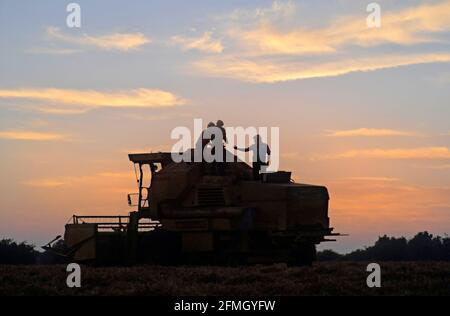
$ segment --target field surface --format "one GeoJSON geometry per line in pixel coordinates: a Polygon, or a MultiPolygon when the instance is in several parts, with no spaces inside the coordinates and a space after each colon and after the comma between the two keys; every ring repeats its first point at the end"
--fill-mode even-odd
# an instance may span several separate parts
{"type": "Polygon", "coordinates": [[[81,266],[81,288],[67,288],[66,283],[67,273],[64,265],[42,266],[0,266],[0,296],[9,295],[176,295],[230,295],[237,296],[260,295],[424,295],[450,295],[450,262],[381,262],[381,288],[367,288],[366,279],[369,274],[366,270],[367,263],[345,262],[332,263],[320,262],[310,267],[287,267],[281,264],[240,267],[172,267],[150,266],[120,267],[104,267],[98,268],[81,266]]]}

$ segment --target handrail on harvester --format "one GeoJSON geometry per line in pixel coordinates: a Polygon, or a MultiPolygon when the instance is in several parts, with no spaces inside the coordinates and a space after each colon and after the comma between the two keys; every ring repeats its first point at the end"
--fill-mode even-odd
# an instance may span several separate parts
{"type": "MultiPolygon", "coordinates": [[[[100,229],[126,230],[128,225],[130,221],[130,217],[127,215],[91,215],[87,216],[83,215],[72,215],[72,224],[95,224],[100,229]]],[[[151,220],[144,222],[140,222],[138,228],[141,229],[153,229],[160,226],[160,222],[151,220]]]]}

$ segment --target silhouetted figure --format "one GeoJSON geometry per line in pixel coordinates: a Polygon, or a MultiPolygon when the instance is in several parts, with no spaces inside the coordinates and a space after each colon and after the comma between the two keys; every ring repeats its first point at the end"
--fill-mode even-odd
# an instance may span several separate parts
{"type": "MultiPolygon", "coordinates": [[[[219,142],[221,147],[222,145],[222,157],[218,158],[222,160],[218,161],[215,161],[215,165],[216,173],[219,175],[224,175],[225,173],[225,160],[226,152],[225,145],[227,142],[226,131],[224,127],[224,122],[221,120],[217,120],[215,127],[219,128],[220,132],[218,136],[220,138],[218,144],[219,142]]],[[[212,154],[215,155],[216,150],[215,146],[215,142],[213,142],[214,144],[212,150],[212,154]]],[[[214,141],[215,138],[213,134],[211,141],[214,141]]]]}
{"type": "MultiPolygon", "coordinates": [[[[216,126],[215,125],[213,122],[209,122],[206,129],[203,130],[199,138],[196,143],[196,150],[200,152],[201,149],[201,158],[202,162],[204,161],[204,157],[203,156],[205,147],[208,145],[213,138],[213,136],[208,138],[208,137],[205,136],[207,130],[216,126]]],[[[209,135],[214,135],[210,133],[209,133],[209,135]]]]}
{"type": "Polygon", "coordinates": [[[243,151],[247,152],[251,151],[253,154],[253,164],[252,162],[253,170],[253,176],[254,180],[260,180],[261,176],[260,172],[262,166],[268,166],[270,162],[270,156],[271,152],[270,148],[267,143],[263,143],[259,134],[254,137],[255,143],[247,148],[239,148],[236,146],[234,146],[234,149],[243,151]]]}
{"type": "Polygon", "coordinates": [[[220,129],[222,133],[222,137],[223,141],[225,144],[228,143],[226,133],[226,129],[224,127],[224,122],[221,120],[219,120],[216,122],[216,126],[220,129]]]}

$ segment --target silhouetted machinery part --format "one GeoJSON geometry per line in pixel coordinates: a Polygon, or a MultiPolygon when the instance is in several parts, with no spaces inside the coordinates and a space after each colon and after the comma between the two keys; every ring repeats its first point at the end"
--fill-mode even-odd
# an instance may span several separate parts
{"type": "Polygon", "coordinates": [[[315,259],[316,253],[315,245],[325,241],[335,241],[325,237],[336,235],[329,226],[328,209],[328,190],[322,186],[295,183],[291,181],[290,172],[278,172],[264,175],[262,180],[254,181],[251,167],[240,161],[224,163],[217,169],[217,163],[174,163],[170,153],[129,154],[129,159],[134,163],[139,191],[128,196],[129,204],[137,206],[137,210],[126,216],[74,216],[71,222],[66,224],[64,238],[69,256],[75,261],[96,263],[100,265],[146,263],[169,264],[239,264],[284,262],[295,265],[309,265],[315,259]]]}

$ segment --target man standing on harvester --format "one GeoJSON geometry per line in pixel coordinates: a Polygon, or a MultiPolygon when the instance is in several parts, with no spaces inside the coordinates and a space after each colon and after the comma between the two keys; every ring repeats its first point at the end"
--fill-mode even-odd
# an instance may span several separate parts
{"type": "Polygon", "coordinates": [[[253,155],[253,161],[252,165],[253,169],[253,176],[254,180],[261,180],[261,175],[260,171],[262,166],[268,166],[270,162],[271,151],[269,146],[261,140],[260,134],[256,134],[254,138],[255,143],[247,148],[239,148],[235,145],[233,149],[247,152],[251,151],[253,155]]]}

